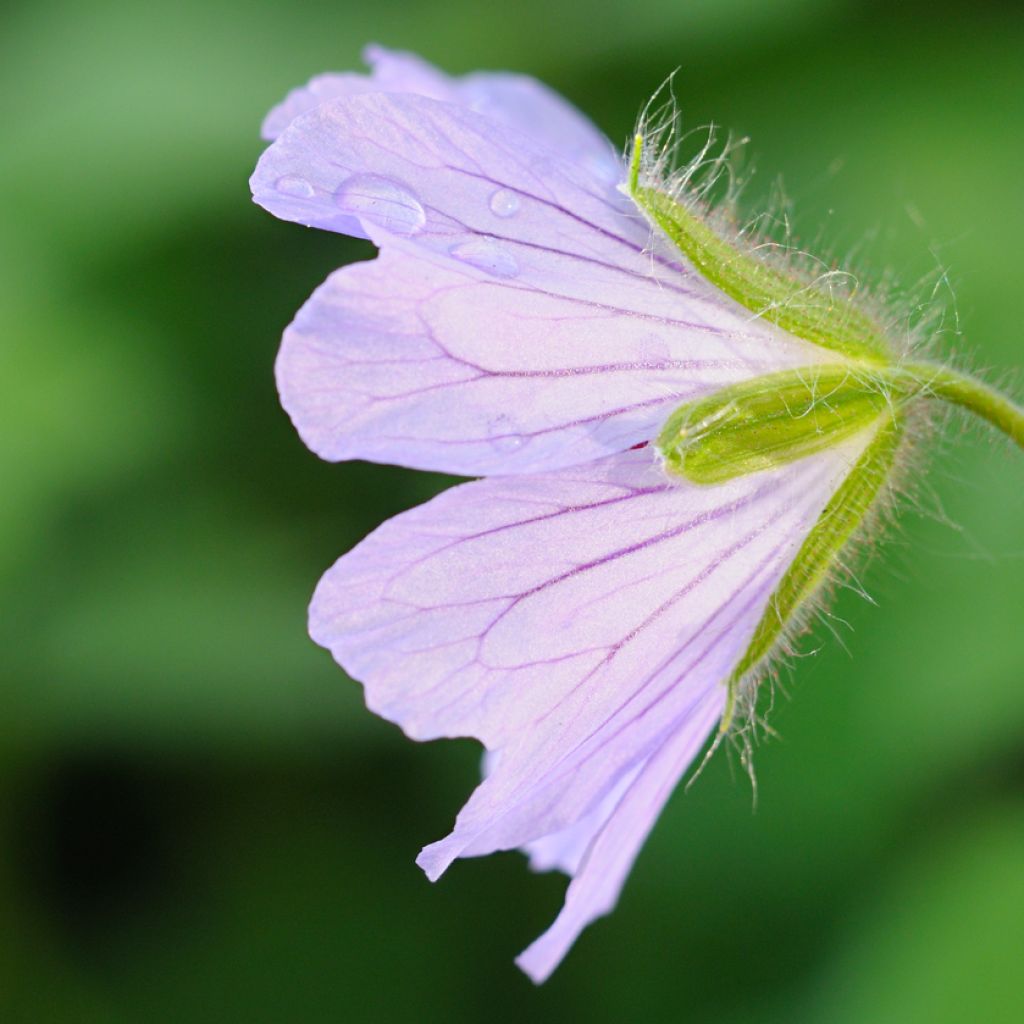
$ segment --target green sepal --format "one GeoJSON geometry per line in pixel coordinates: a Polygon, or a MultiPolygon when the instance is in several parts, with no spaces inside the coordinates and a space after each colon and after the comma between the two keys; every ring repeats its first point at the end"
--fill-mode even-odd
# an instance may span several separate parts
{"type": "Polygon", "coordinates": [[[720,728],[723,733],[728,730],[734,716],[739,687],[745,676],[757,667],[772,651],[778,639],[795,614],[825,581],[841,550],[865,519],[883,485],[889,477],[904,430],[903,417],[888,415],[881,419],[874,437],[844,481],[829,501],[773,594],[745,653],[735,668],[728,682],[728,697],[720,728]]]}
{"type": "Polygon", "coordinates": [[[702,485],[716,484],[739,476],[774,468],[831,447],[855,433],[868,428],[916,390],[917,384],[898,371],[857,369],[847,365],[821,365],[767,375],[730,385],[708,396],[680,406],[670,416],[656,442],[667,470],[702,485]]]}
{"type": "Polygon", "coordinates": [[[885,364],[892,360],[891,348],[881,327],[853,302],[822,287],[809,278],[784,272],[722,238],[691,208],[669,195],[639,182],[644,137],[638,134],[635,138],[627,192],[649,219],[661,229],[702,275],[722,291],[752,313],[805,340],[854,359],[885,364]]]}

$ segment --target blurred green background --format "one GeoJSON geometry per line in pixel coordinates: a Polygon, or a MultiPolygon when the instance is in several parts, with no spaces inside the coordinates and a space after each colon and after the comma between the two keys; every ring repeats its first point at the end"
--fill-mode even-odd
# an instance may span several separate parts
{"type": "Polygon", "coordinates": [[[895,273],[907,288],[951,304],[946,341],[997,373],[1023,363],[1021,240],[1024,236],[1024,17],[1019,4],[829,0],[642,0],[613,4],[388,0],[311,2],[35,0],[8,4],[0,24],[0,102],[3,106],[0,387],[0,655],[5,711],[0,729],[0,1017],[6,1022],[439,1021],[996,1022],[1024,1020],[1019,976],[1024,957],[1024,461],[977,430],[952,437],[867,581],[878,607],[845,593],[835,609],[850,655],[824,631],[821,653],[802,662],[771,721],[782,737],[758,750],[759,807],[737,766],[719,755],[691,791],[677,793],[643,852],[616,914],[590,928],[551,983],[535,990],[510,959],[550,921],[562,898],[560,876],[531,876],[516,853],[461,863],[433,888],[412,863],[419,846],[442,835],[476,779],[478,754],[471,742],[416,746],[363,709],[360,693],[304,635],[305,603],[321,570],[384,517],[421,501],[446,481],[388,467],[323,464],[304,449],[277,404],[271,369],[281,328],[333,267],[370,254],[369,246],[275,221],[248,201],[260,117],[289,88],[321,70],[357,67],[364,41],[417,50],[451,72],[503,67],[534,73],[568,95],[620,142],[641,104],[671,70],[688,124],[716,122],[753,137],[758,170],[745,197],[753,210],[784,177],[798,237],[895,273]]]}

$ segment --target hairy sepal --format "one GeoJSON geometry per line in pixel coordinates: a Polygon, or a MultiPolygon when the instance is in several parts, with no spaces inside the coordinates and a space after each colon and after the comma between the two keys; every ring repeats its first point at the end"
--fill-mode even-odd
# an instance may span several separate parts
{"type": "Polygon", "coordinates": [[[774,592],[746,651],[734,669],[727,685],[729,694],[720,726],[721,733],[728,731],[735,715],[738,696],[747,681],[757,683],[801,609],[814,599],[839,561],[840,552],[865,523],[883,487],[890,478],[905,430],[905,418],[901,415],[889,415],[879,419],[874,437],[828,503],[774,592]]]}
{"type": "Polygon", "coordinates": [[[859,361],[884,365],[892,360],[892,350],[881,325],[849,299],[828,287],[829,275],[816,279],[772,265],[758,253],[747,251],[715,231],[702,214],[703,201],[697,197],[677,196],[642,179],[644,135],[636,134],[626,191],[651,223],[662,230],[694,267],[720,290],[759,317],[800,338],[859,361]]]}

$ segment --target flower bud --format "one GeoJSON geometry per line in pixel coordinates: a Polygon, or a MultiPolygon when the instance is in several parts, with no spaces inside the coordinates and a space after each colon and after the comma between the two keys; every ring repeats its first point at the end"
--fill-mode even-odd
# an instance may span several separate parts
{"type": "Polygon", "coordinates": [[[875,426],[883,416],[891,416],[902,400],[914,393],[914,384],[896,371],[864,371],[847,365],[822,365],[781,372],[743,381],[681,406],[669,417],[656,443],[668,470],[699,484],[716,484],[740,476],[780,466],[835,445],[859,431],[875,426]]]}

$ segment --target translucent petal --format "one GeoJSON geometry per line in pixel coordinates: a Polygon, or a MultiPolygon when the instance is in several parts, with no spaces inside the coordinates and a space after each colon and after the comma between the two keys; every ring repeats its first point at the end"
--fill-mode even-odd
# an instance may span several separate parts
{"type": "Polygon", "coordinates": [[[495,72],[479,72],[460,78],[446,75],[416,55],[369,46],[363,55],[373,71],[368,75],[348,72],[320,74],[290,94],[269,113],[262,126],[263,137],[274,141],[294,119],[331,99],[371,92],[411,93],[470,108],[519,130],[589,170],[597,179],[615,184],[619,177],[620,161],[612,145],[590,121],[562,97],[537,80],[525,75],[495,72]]]}
{"type": "Polygon", "coordinates": [[[377,260],[348,267],[332,275],[307,303],[286,331],[276,369],[282,401],[307,445],[331,460],[360,458],[467,475],[511,474],[544,470],[590,461],[654,438],[679,404],[747,379],[814,362],[824,351],[664,282],[651,273],[631,273],[569,253],[521,247],[491,248],[519,261],[520,273],[512,277],[482,262],[483,246],[473,263],[444,258],[397,238],[387,245],[377,260]]]}
{"type": "Polygon", "coordinates": [[[498,754],[496,766],[470,797],[449,837],[424,849],[418,863],[434,879],[456,858],[521,847],[576,872],[568,903],[554,934],[525,963],[536,977],[549,972],[585,923],[608,910],[657,811],[722,711],[727,681],[794,554],[871,436],[867,434],[782,468],[708,488],[668,480],[647,447],[569,470],[468,483],[384,524],[326,573],[311,604],[310,632],[366,690],[367,705],[417,739],[473,735],[498,754]]]}

